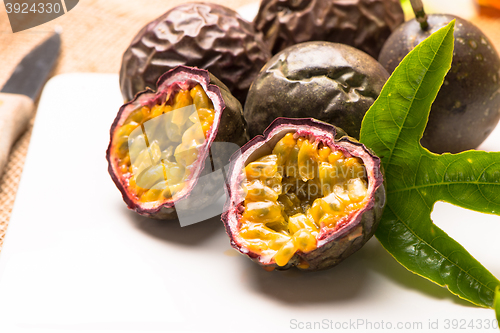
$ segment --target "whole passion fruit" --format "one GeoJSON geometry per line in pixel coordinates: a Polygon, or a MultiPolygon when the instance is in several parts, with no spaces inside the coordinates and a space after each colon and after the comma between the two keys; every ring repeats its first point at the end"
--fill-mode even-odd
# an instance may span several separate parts
{"type": "Polygon", "coordinates": [[[233,247],[268,269],[285,269],[295,266],[304,270],[316,270],[334,266],[362,247],[375,232],[385,204],[385,193],[379,159],[362,144],[346,136],[335,141],[336,131],[334,126],[312,119],[300,119],[278,118],[261,136],[257,136],[243,146],[238,154],[233,155],[228,176],[228,192],[222,218],[233,247]]]}
{"type": "Polygon", "coordinates": [[[285,48],[298,43],[310,41],[325,41],[336,42],[350,45],[362,50],[376,58],[389,35],[404,21],[404,13],[400,4],[399,0],[268,0],[262,0],[259,11],[254,21],[256,29],[263,32],[265,40],[274,55],[285,48]]]}
{"type": "Polygon", "coordinates": [[[326,42],[308,42],[294,45],[278,53],[266,64],[257,77],[250,89],[244,109],[244,115],[248,125],[250,137],[261,134],[267,126],[277,117],[301,118],[312,117],[343,128],[350,135],[358,139],[363,116],[376,99],[389,76],[387,72],[377,61],[367,54],[348,45],[326,42]]]}
{"type": "Polygon", "coordinates": [[[455,39],[454,52],[451,68],[431,108],[428,123],[421,141],[422,145],[431,151],[437,153],[449,152],[454,153],[475,148],[483,142],[494,129],[500,118],[500,59],[491,42],[478,28],[468,21],[452,15],[430,14],[427,18],[427,29],[422,29],[420,22],[414,19],[405,23],[396,30],[387,41],[379,57],[379,61],[389,72],[393,72],[403,58],[417,45],[431,34],[448,24],[451,20],[456,19],[454,34],[455,39]]]}
{"type": "Polygon", "coordinates": [[[162,74],[178,65],[192,66],[207,70],[221,80],[238,100],[243,104],[250,85],[261,68],[271,56],[262,39],[261,34],[256,33],[251,23],[244,20],[234,11],[223,6],[210,3],[186,3],[172,9],[148,24],[137,34],[124,54],[120,72],[120,85],[123,97],[127,101],[131,100],[139,91],[143,91],[147,87],[154,88],[158,79],[162,74]]]}
{"type": "Polygon", "coordinates": [[[230,155],[247,141],[247,137],[241,105],[231,94],[225,85],[205,70],[179,66],[161,76],[157,85],[157,91],[147,90],[137,94],[135,98],[121,107],[112,125],[110,132],[111,139],[107,150],[108,170],[129,208],[142,215],[160,219],[173,219],[177,217],[176,209],[182,206],[184,215],[190,210],[201,209],[211,204],[223,194],[225,185],[222,172],[214,172],[228,165],[230,155]],[[216,153],[213,148],[219,142],[216,153]]]}

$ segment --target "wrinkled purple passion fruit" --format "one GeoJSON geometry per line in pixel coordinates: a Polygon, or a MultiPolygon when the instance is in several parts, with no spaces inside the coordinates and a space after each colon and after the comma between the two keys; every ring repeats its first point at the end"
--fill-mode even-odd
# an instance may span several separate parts
{"type": "Polygon", "coordinates": [[[253,138],[232,157],[228,179],[227,199],[222,218],[233,247],[268,269],[285,269],[295,266],[304,270],[316,270],[334,266],[362,247],[375,232],[385,204],[385,193],[379,159],[362,144],[346,136],[335,141],[336,131],[334,126],[312,119],[299,119],[279,118],[260,136],[253,138]]]}
{"type": "Polygon", "coordinates": [[[376,58],[389,35],[404,21],[404,14],[399,0],[352,0],[348,1],[340,0],[263,0],[254,22],[256,29],[264,33],[264,38],[273,54],[277,53],[285,48],[298,43],[310,41],[327,41],[341,43],[356,47],[376,58]]]}
{"type": "Polygon", "coordinates": [[[148,24],[137,34],[124,54],[120,72],[120,85],[123,97],[127,101],[131,100],[139,91],[143,91],[147,87],[154,88],[158,79],[162,74],[178,65],[192,66],[207,70],[222,81],[236,98],[243,104],[250,85],[261,68],[271,56],[264,43],[260,33],[256,33],[251,23],[244,20],[234,11],[223,6],[209,3],[186,3],[172,9],[148,24]]]}
{"type": "Polygon", "coordinates": [[[228,156],[248,140],[240,103],[232,96],[227,87],[207,71],[183,66],[180,66],[162,75],[158,82],[156,92],[149,90],[140,93],[130,102],[121,107],[112,125],[110,132],[111,139],[107,150],[108,170],[129,208],[142,215],[160,219],[173,219],[177,217],[176,206],[190,201],[195,209],[200,209],[213,203],[224,192],[224,180],[205,176],[211,173],[214,166],[221,168],[228,164],[228,157],[224,162],[224,156],[228,156]],[[212,147],[216,143],[233,143],[233,145],[222,145],[233,151],[213,154],[212,147]]]}
{"type": "Polygon", "coordinates": [[[454,54],[451,67],[439,92],[431,108],[428,123],[421,140],[422,145],[431,151],[437,153],[443,153],[447,152],[456,153],[477,147],[486,139],[496,126],[500,118],[500,58],[493,45],[483,32],[471,23],[465,20],[452,15],[430,14],[427,19],[429,27],[426,31],[422,30],[420,24],[414,19],[400,26],[387,41],[380,55],[379,61],[391,74],[400,62],[415,46],[454,19],[456,19],[454,34],[454,54]]]}
{"type": "Polygon", "coordinates": [[[354,138],[358,138],[363,117],[366,112],[377,98],[390,75],[375,59],[363,52],[348,45],[326,42],[308,42],[291,46],[277,54],[265,65],[251,86],[244,109],[244,115],[247,122],[250,138],[260,134],[278,117],[301,118],[313,118],[330,123],[341,128],[354,138]]]}

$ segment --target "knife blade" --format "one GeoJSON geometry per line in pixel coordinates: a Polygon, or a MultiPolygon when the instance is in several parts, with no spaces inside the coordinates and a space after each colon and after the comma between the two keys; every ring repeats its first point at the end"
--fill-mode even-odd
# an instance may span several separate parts
{"type": "Polygon", "coordinates": [[[60,35],[57,32],[36,47],[27,55],[20,62],[0,92],[0,176],[3,172],[3,169],[7,161],[12,144],[16,141],[26,128],[35,108],[34,101],[38,96],[54,65],[58,57],[61,43],[60,35]]]}
{"type": "Polygon", "coordinates": [[[33,100],[35,100],[44,84],[57,59],[61,43],[60,35],[56,32],[42,43],[32,50],[29,54],[25,56],[15,69],[13,73],[0,92],[26,95],[33,100]]]}

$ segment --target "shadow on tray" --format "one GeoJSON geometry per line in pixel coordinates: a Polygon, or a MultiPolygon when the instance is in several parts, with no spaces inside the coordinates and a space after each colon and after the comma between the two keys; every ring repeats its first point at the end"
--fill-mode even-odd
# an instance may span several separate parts
{"type": "MultiPolygon", "coordinates": [[[[267,272],[260,266],[242,255],[240,257],[244,271],[245,282],[256,291],[289,304],[318,303],[333,302],[354,299],[361,296],[371,288],[371,280],[374,272],[382,276],[403,288],[416,291],[435,299],[447,299],[459,305],[474,307],[472,304],[453,295],[447,290],[407,270],[402,266],[373,238],[361,249],[336,267],[318,272],[302,272],[295,268],[285,271],[279,271],[267,272]]],[[[166,241],[194,247],[202,247],[204,242],[211,238],[225,231],[219,215],[202,222],[182,227],[177,220],[165,221],[152,219],[140,216],[132,211],[128,211],[131,221],[137,229],[156,238],[166,241]]]]}
{"type": "Polygon", "coordinates": [[[407,270],[402,266],[389,254],[385,250],[376,239],[372,239],[361,249],[336,267],[318,272],[302,272],[296,269],[268,272],[264,270],[256,264],[249,261],[245,267],[251,287],[257,291],[284,302],[288,304],[323,303],[342,301],[362,297],[363,293],[369,292],[373,285],[371,280],[374,276],[373,272],[380,275],[403,288],[413,290],[435,299],[447,299],[459,305],[474,307],[472,304],[453,295],[447,290],[407,270]]]}
{"type": "Polygon", "coordinates": [[[177,243],[188,246],[200,246],[205,241],[219,232],[223,232],[224,228],[219,215],[198,223],[182,227],[181,226],[178,220],[157,220],[141,216],[132,211],[128,211],[128,215],[130,216],[130,221],[134,224],[136,228],[147,234],[165,241],[177,243]]]}

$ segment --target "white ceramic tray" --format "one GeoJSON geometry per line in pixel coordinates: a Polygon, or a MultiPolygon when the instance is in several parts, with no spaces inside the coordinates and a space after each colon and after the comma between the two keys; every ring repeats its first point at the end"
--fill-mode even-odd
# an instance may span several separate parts
{"type": "MultiPolygon", "coordinates": [[[[320,322],[324,331],[379,331],[384,324],[396,329],[398,324],[413,326],[408,332],[437,332],[428,325],[438,321],[440,331],[445,330],[446,320],[482,321],[483,328],[473,331],[496,332],[483,324],[494,319],[493,311],[474,307],[452,295],[447,291],[405,270],[373,239],[358,252],[333,269],[312,273],[303,273],[296,270],[268,272],[231,249],[222,224],[217,218],[183,228],[176,222],[163,222],[143,218],[128,210],[107,172],[105,153],[109,138],[109,128],[122,102],[117,75],[95,74],[66,74],[50,79],[43,92],[23,175],[0,260],[0,332],[260,332],[296,332],[309,323],[320,322]]],[[[433,214],[436,223],[459,241],[495,275],[500,277],[500,244],[497,239],[500,229],[500,217],[476,213],[446,204],[438,204],[433,214]]],[[[500,150],[500,130],[496,130],[483,147],[491,150],[500,150]]]]}

